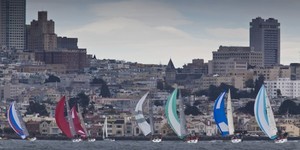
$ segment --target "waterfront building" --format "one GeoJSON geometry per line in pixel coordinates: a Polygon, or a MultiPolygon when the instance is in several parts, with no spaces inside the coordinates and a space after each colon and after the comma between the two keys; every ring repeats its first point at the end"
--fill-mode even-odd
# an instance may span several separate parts
{"type": "Polygon", "coordinates": [[[275,65],[279,65],[280,63],[280,24],[277,19],[271,18],[265,20],[260,17],[257,17],[250,22],[250,47],[254,47],[254,51],[262,52],[263,56],[263,61],[264,67],[274,66],[275,65]]]}

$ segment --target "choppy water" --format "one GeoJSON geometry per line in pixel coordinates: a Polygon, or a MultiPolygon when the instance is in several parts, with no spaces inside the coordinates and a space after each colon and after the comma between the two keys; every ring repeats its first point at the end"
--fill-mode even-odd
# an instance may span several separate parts
{"type": "Polygon", "coordinates": [[[117,141],[113,142],[107,141],[97,141],[92,143],[88,142],[73,143],[70,141],[57,141],[39,140],[32,142],[21,140],[0,140],[0,150],[300,150],[300,142],[296,141],[290,141],[286,143],[282,144],[276,144],[271,141],[245,141],[241,143],[235,144],[228,141],[201,141],[196,144],[188,144],[181,141],[164,141],[161,143],[153,143],[149,141],[117,141]]]}

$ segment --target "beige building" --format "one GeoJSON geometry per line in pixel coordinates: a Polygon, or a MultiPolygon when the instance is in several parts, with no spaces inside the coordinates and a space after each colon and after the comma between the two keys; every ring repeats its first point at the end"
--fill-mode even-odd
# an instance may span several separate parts
{"type": "Polygon", "coordinates": [[[43,120],[45,121],[41,121],[39,125],[39,130],[41,135],[56,135],[60,133],[62,133],[60,129],[57,126],[55,121],[49,121],[43,120]]]}
{"type": "Polygon", "coordinates": [[[264,66],[262,52],[254,51],[254,49],[249,47],[245,47],[227,46],[220,46],[218,50],[217,51],[213,51],[213,58],[212,60],[208,62],[208,74],[213,74],[226,75],[232,73],[238,72],[242,72],[248,69],[248,65],[249,66],[261,67],[264,66]]]}
{"type": "Polygon", "coordinates": [[[209,61],[208,64],[208,74],[212,75],[215,74],[222,75],[226,75],[232,72],[239,72],[247,70],[248,64],[249,63],[245,60],[233,58],[229,58],[227,59],[223,59],[217,60],[219,59],[209,61]]]}
{"type": "Polygon", "coordinates": [[[263,75],[265,78],[265,80],[277,80],[277,78],[290,78],[291,74],[291,71],[289,66],[273,66],[275,67],[267,68],[257,68],[253,69],[254,76],[256,76],[258,78],[259,75],[263,75]]]}
{"type": "Polygon", "coordinates": [[[42,63],[40,64],[27,64],[21,65],[17,67],[16,68],[18,72],[34,73],[41,72],[52,72],[59,73],[63,74],[67,72],[67,69],[65,64],[46,64],[42,63]]]}
{"type": "Polygon", "coordinates": [[[243,77],[237,76],[203,76],[200,80],[200,85],[201,89],[208,89],[210,85],[213,85],[218,86],[222,83],[233,86],[238,89],[243,89],[244,86],[243,77]]]}

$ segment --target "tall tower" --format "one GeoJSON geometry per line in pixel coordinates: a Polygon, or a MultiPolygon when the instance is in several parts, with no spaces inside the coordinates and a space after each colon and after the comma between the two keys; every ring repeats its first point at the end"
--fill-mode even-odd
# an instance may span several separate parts
{"type": "Polygon", "coordinates": [[[26,0],[0,0],[0,49],[1,47],[5,47],[8,49],[13,49],[24,50],[25,48],[25,34],[26,28],[25,30],[26,14],[26,0]]]}
{"type": "Polygon", "coordinates": [[[27,49],[30,51],[36,52],[41,51],[51,51],[57,49],[57,36],[54,31],[54,21],[52,20],[48,20],[47,17],[47,12],[45,11],[39,11],[38,14],[38,20],[33,20],[27,30],[28,30],[27,37],[28,35],[27,45],[27,49]]]}
{"type": "Polygon", "coordinates": [[[259,17],[257,17],[250,22],[250,47],[254,47],[255,52],[256,51],[261,51],[263,54],[264,66],[267,67],[277,65],[281,64],[280,63],[280,24],[277,19],[271,18],[265,20],[259,17]]]}

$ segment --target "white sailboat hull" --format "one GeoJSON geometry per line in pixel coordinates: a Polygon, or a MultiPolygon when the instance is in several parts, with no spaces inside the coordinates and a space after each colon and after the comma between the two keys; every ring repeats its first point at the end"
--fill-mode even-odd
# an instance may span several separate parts
{"type": "Polygon", "coordinates": [[[162,139],[160,138],[156,138],[151,140],[153,141],[151,142],[158,143],[162,142],[162,139]]]}
{"type": "Polygon", "coordinates": [[[281,143],[286,143],[287,142],[287,138],[282,138],[284,139],[277,139],[273,142],[278,143],[280,144],[281,143]]]}
{"type": "Polygon", "coordinates": [[[241,139],[235,138],[237,139],[231,139],[231,142],[234,143],[238,143],[242,142],[242,139],[241,139]]]}
{"type": "Polygon", "coordinates": [[[188,143],[198,143],[198,139],[192,139],[190,140],[185,141],[188,143]]]}

